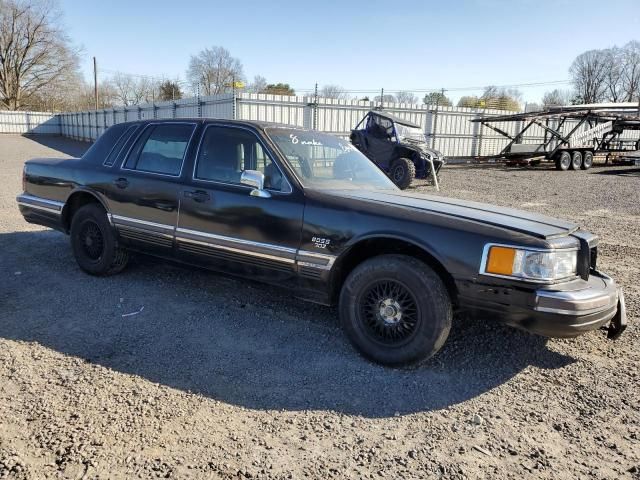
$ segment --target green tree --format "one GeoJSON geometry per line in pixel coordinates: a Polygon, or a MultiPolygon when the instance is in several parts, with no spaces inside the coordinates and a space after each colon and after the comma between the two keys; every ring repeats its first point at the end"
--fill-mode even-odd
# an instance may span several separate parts
{"type": "Polygon", "coordinates": [[[476,96],[462,96],[459,100],[457,104],[458,107],[472,108],[476,108],[480,105],[480,101],[478,97],[476,96]]]}
{"type": "Polygon", "coordinates": [[[451,100],[442,92],[431,92],[426,94],[423,99],[423,103],[427,105],[433,105],[444,106],[449,107],[453,105],[451,100]]]}
{"type": "Polygon", "coordinates": [[[263,93],[268,94],[283,95],[294,96],[295,92],[288,83],[278,83],[276,84],[268,84],[262,92],[263,93]]]}
{"type": "Polygon", "coordinates": [[[167,101],[181,99],[183,96],[180,86],[176,81],[166,80],[162,81],[158,87],[159,93],[159,101],[167,101]]]}

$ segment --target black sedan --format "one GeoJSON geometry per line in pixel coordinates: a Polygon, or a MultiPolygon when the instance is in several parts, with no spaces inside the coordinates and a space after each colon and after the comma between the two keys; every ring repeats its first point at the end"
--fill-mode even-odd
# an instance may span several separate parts
{"type": "Polygon", "coordinates": [[[319,132],[285,126],[226,120],[183,119],[142,121],[118,124],[108,129],[81,159],[33,159],[24,168],[24,193],[16,198],[25,220],[69,233],[73,252],[80,268],[92,275],[112,275],[124,269],[132,250],[284,287],[302,299],[329,305],[338,303],[342,325],[353,344],[364,356],[387,365],[413,365],[437,353],[448,336],[454,310],[483,311],[509,324],[546,336],[573,336],[609,324],[609,337],[617,337],[626,325],[623,294],[612,279],[596,269],[598,238],[571,223],[522,211],[440,197],[402,193],[381,170],[345,140],[319,132]]]}

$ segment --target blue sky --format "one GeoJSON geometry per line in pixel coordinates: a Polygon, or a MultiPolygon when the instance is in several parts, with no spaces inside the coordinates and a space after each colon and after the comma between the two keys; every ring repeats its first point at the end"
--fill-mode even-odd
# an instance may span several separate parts
{"type": "MultiPolygon", "coordinates": [[[[99,69],[154,76],[184,79],[190,55],[206,47],[221,45],[242,61],[248,80],[259,74],[271,82],[287,82],[298,89],[313,88],[314,84],[337,84],[351,90],[376,90],[383,86],[387,91],[532,83],[567,79],[569,66],[576,55],[586,50],[624,44],[633,39],[640,40],[640,0],[555,0],[348,1],[318,0],[314,2],[294,1],[126,1],[60,0],[66,30],[73,41],[82,48],[82,67],[88,79],[91,73],[91,56],[97,56],[99,69]]],[[[527,101],[535,101],[554,86],[520,87],[527,101]]],[[[452,91],[453,97],[476,92],[452,91]]]]}

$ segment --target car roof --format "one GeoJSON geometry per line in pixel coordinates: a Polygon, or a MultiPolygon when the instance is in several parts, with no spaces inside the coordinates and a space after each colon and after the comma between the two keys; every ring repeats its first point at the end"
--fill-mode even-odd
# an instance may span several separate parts
{"type": "Polygon", "coordinates": [[[381,110],[371,110],[368,114],[374,114],[390,120],[394,122],[399,124],[404,125],[415,128],[421,128],[420,126],[414,123],[404,119],[400,118],[385,111],[381,110]]]}
{"type": "Polygon", "coordinates": [[[219,118],[180,117],[182,118],[145,119],[136,120],[123,123],[132,124],[165,123],[186,122],[190,122],[212,124],[218,123],[229,124],[233,124],[243,126],[248,126],[264,130],[267,128],[279,128],[295,130],[311,131],[309,129],[302,127],[283,124],[272,122],[248,120],[235,120],[219,118]]]}

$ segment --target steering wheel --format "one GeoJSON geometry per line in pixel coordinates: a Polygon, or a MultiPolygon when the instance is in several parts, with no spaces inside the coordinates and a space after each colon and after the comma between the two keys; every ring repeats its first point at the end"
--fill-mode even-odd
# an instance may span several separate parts
{"type": "Polygon", "coordinates": [[[312,178],[313,176],[313,172],[310,165],[308,159],[298,154],[294,154],[290,156],[295,157],[298,162],[300,166],[301,173],[304,178],[312,178]]]}

